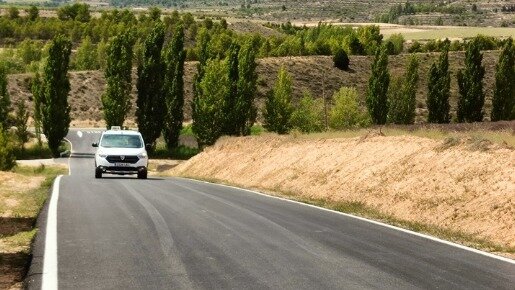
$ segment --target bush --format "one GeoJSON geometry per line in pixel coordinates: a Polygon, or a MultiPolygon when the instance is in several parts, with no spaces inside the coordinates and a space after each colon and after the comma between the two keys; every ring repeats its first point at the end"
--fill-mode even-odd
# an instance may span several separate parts
{"type": "Polygon", "coordinates": [[[10,142],[10,137],[1,127],[0,130],[0,170],[4,171],[12,169],[16,164],[16,159],[14,153],[14,147],[12,146],[12,142],[10,142]]]}
{"type": "Polygon", "coordinates": [[[290,120],[292,128],[300,131],[306,133],[319,132],[324,129],[324,125],[322,120],[323,108],[323,104],[321,99],[316,100],[307,92],[305,92],[298,105],[293,112],[290,120]]]}
{"type": "Polygon", "coordinates": [[[341,70],[348,70],[349,68],[350,61],[346,52],[343,48],[338,48],[335,53],[333,57],[334,66],[340,69],[341,70]]]}
{"type": "MultiPolygon", "coordinates": [[[[42,145],[36,143],[27,147],[22,150],[22,148],[16,148],[14,151],[17,160],[27,160],[40,159],[44,159],[53,158],[52,153],[46,143],[42,145]]],[[[64,147],[60,147],[60,152],[65,151],[64,147]]]]}
{"type": "Polygon", "coordinates": [[[387,41],[393,44],[393,53],[391,53],[396,55],[402,53],[404,49],[404,44],[405,40],[402,34],[392,34],[388,39],[387,41]]]}
{"type": "Polygon", "coordinates": [[[169,149],[165,146],[167,145],[159,144],[153,152],[149,153],[151,158],[156,159],[171,159],[186,160],[194,156],[200,152],[199,148],[187,147],[189,146],[180,145],[177,147],[169,149]]]}
{"type": "Polygon", "coordinates": [[[360,106],[358,99],[358,93],[355,88],[343,87],[332,96],[335,103],[330,113],[329,124],[332,129],[344,129],[360,127],[364,127],[370,125],[371,121],[369,116],[365,109],[360,106]]]}

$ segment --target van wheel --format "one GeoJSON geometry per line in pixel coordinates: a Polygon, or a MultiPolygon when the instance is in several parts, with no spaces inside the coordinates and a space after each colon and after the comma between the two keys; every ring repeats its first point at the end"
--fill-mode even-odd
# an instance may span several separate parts
{"type": "Polygon", "coordinates": [[[140,171],[139,171],[137,175],[138,177],[138,179],[147,179],[147,169],[145,169],[140,171]]]}
{"type": "Polygon", "coordinates": [[[102,172],[101,170],[97,168],[96,170],[95,168],[95,178],[102,178],[102,172]]]}

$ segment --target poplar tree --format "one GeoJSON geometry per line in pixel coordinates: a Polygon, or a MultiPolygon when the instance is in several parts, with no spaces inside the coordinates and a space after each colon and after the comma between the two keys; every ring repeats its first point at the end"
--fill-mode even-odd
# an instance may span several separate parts
{"type": "Polygon", "coordinates": [[[493,96],[492,103],[491,121],[507,120],[511,120],[515,119],[515,47],[513,43],[513,39],[510,37],[506,42],[500,55],[499,60],[496,66],[494,94],[493,96]]]}
{"type": "Polygon", "coordinates": [[[432,64],[429,72],[428,93],[426,102],[428,110],[428,123],[450,123],[450,107],[449,103],[450,89],[450,77],[448,56],[449,42],[447,39],[443,46],[443,50],[438,61],[432,64]]]}
{"type": "Polygon", "coordinates": [[[131,75],[132,71],[133,46],[135,42],[135,38],[130,30],[126,30],[125,32],[112,38],[109,42],[107,49],[107,65],[104,73],[108,87],[102,97],[103,110],[107,128],[114,126],[122,126],[129,111],[131,106],[131,86],[132,79],[131,75]]]}
{"type": "Polygon", "coordinates": [[[386,45],[381,47],[382,48],[376,50],[375,60],[372,65],[372,74],[369,80],[367,97],[366,98],[366,105],[374,124],[385,124],[387,120],[387,116],[389,107],[388,100],[388,90],[390,78],[390,75],[388,71],[388,54],[386,45]]]}
{"type": "MultiPolygon", "coordinates": [[[[202,115],[206,108],[198,106],[203,105],[207,102],[202,99],[203,95],[202,93],[201,85],[209,58],[209,51],[210,35],[206,28],[202,27],[199,31],[196,38],[196,46],[195,50],[197,51],[198,57],[197,71],[193,78],[193,99],[191,103],[193,125],[192,128],[198,140],[205,140],[204,136],[199,139],[199,135],[205,136],[203,133],[204,129],[203,127],[205,123],[204,116],[202,115]],[[195,123],[197,123],[197,131],[201,133],[195,133],[195,123]]],[[[200,148],[207,144],[198,143],[200,148]]],[[[219,126],[223,126],[223,124],[218,124],[219,126]]],[[[222,103],[219,104],[221,107],[222,103]]]]}
{"type": "Polygon", "coordinates": [[[224,104],[224,100],[228,93],[230,86],[227,60],[208,60],[205,67],[204,75],[199,84],[196,98],[194,100],[194,109],[192,129],[196,137],[199,148],[203,149],[206,146],[213,145],[222,134],[224,122],[223,108],[224,104]]]}
{"type": "Polygon", "coordinates": [[[254,103],[257,90],[257,81],[258,77],[256,72],[257,62],[256,64],[257,42],[255,38],[248,38],[243,44],[239,51],[238,60],[238,81],[237,85],[238,95],[238,101],[235,109],[238,113],[236,122],[238,125],[237,131],[239,135],[250,135],[251,131],[251,128],[255,122],[257,115],[257,110],[254,103]]]}
{"type": "Polygon", "coordinates": [[[275,132],[279,134],[287,134],[291,128],[291,124],[290,120],[294,109],[291,102],[292,96],[292,78],[284,67],[281,67],[278,73],[277,80],[273,89],[268,95],[265,105],[265,111],[263,112],[264,122],[264,127],[269,131],[275,132]]]}
{"type": "Polygon", "coordinates": [[[138,90],[136,104],[137,104],[136,115],[136,120],[138,125],[138,129],[141,134],[146,144],[151,144],[153,148],[156,139],[160,136],[166,110],[163,95],[163,86],[164,76],[163,72],[165,68],[161,55],[162,48],[164,43],[165,33],[164,26],[161,22],[157,22],[151,32],[146,39],[144,45],[142,62],[138,66],[138,77],[136,86],[138,90]]]}
{"type": "Polygon", "coordinates": [[[457,75],[460,97],[459,95],[458,103],[457,116],[458,122],[481,122],[483,119],[483,110],[485,95],[483,89],[483,78],[485,73],[485,69],[482,65],[482,56],[477,38],[468,44],[465,61],[465,71],[459,70],[457,75]]]}
{"type": "Polygon", "coordinates": [[[184,99],[184,83],[183,79],[184,71],[184,62],[186,57],[186,53],[184,49],[184,30],[181,24],[176,27],[171,43],[168,46],[165,52],[165,72],[164,97],[166,106],[165,121],[163,131],[164,138],[168,148],[171,149],[179,146],[179,138],[183,123],[184,113],[183,115],[184,99]]]}
{"type": "Polygon", "coordinates": [[[34,78],[32,81],[31,87],[31,91],[33,96],[34,106],[34,112],[33,112],[35,131],[36,137],[38,141],[38,145],[41,146],[42,144],[41,138],[42,126],[41,119],[42,121],[42,113],[41,108],[44,102],[42,88],[42,83],[40,75],[37,71],[34,78]]]}
{"type": "Polygon", "coordinates": [[[413,54],[409,59],[407,69],[403,77],[399,80],[395,80],[390,84],[389,89],[390,106],[388,114],[389,122],[397,124],[413,124],[415,120],[416,98],[416,92],[418,85],[418,81],[419,77],[418,70],[419,65],[417,56],[413,54]]]}
{"type": "Polygon", "coordinates": [[[51,42],[49,47],[48,58],[44,66],[42,78],[40,86],[40,104],[38,106],[41,113],[41,123],[43,131],[48,141],[48,145],[54,157],[59,157],[59,146],[68,132],[70,121],[70,107],[68,103],[68,96],[70,89],[70,82],[68,76],[69,63],[72,45],[70,40],[61,35],[54,38],[51,42]]]}
{"type": "Polygon", "coordinates": [[[250,134],[250,129],[254,123],[257,113],[254,103],[256,88],[257,75],[255,71],[257,65],[255,61],[256,55],[255,43],[253,38],[248,38],[241,47],[235,43],[232,44],[228,55],[228,59],[230,87],[224,106],[225,122],[223,133],[227,135],[240,136],[250,134]]]}
{"type": "Polygon", "coordinates": [[[236,136],[239,135],[239,126],[238,121],[240,112],[238,111],[236,107],[239,100],[238,91],[238,76],[239,72],[238,67],[238,55],[240,50],[240,46],[237,43],[233,42],[230,47],[227,59],[228,64],[228,68],[229,88],[228,93],[224,101],[224,119],[223,134],[236,136]]]}
{"type": "Polygon", "coordinates": [[[10,100],[10,96],[7,87],[8,84],[7,75],[6,69],[1,65],[0,66],[0,126],[3,130],[7,130],[8,126],[8,117],[10,110],[11,101],[10,100]]]}

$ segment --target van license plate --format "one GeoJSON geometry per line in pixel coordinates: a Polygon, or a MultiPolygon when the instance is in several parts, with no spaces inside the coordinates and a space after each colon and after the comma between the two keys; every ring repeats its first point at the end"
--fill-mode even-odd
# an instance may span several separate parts
{"type": "Polygon", "coordinates": [[[130,166],[129,163],[115,163],[115,166],[118,167],[126,167],[130,166]]]}

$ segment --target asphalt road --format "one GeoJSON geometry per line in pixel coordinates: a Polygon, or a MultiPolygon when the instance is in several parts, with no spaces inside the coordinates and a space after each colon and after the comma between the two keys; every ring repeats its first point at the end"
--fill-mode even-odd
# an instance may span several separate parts
{"type": "MultiPolygon", "coordinates": [[[[365,289],[515,289],[515,264],[411,234],[346,216],[233,188],[176,178],[139,180],[134,177],[107,176],[102,179],[94,179],[94,160],[86,157],[93,152],[91,145],[101,134],[86,130],[79,134],[74,129],[67,138],[73,143],[73,153],[70,159],[71,175],[61,178],[57,208],[57,280],[60,289],[365,289]]],[[[40,231],[35,244],[33,261],[27,281],[29,289],[41,289],[47,209],[40,215],[40,231]]]]}

